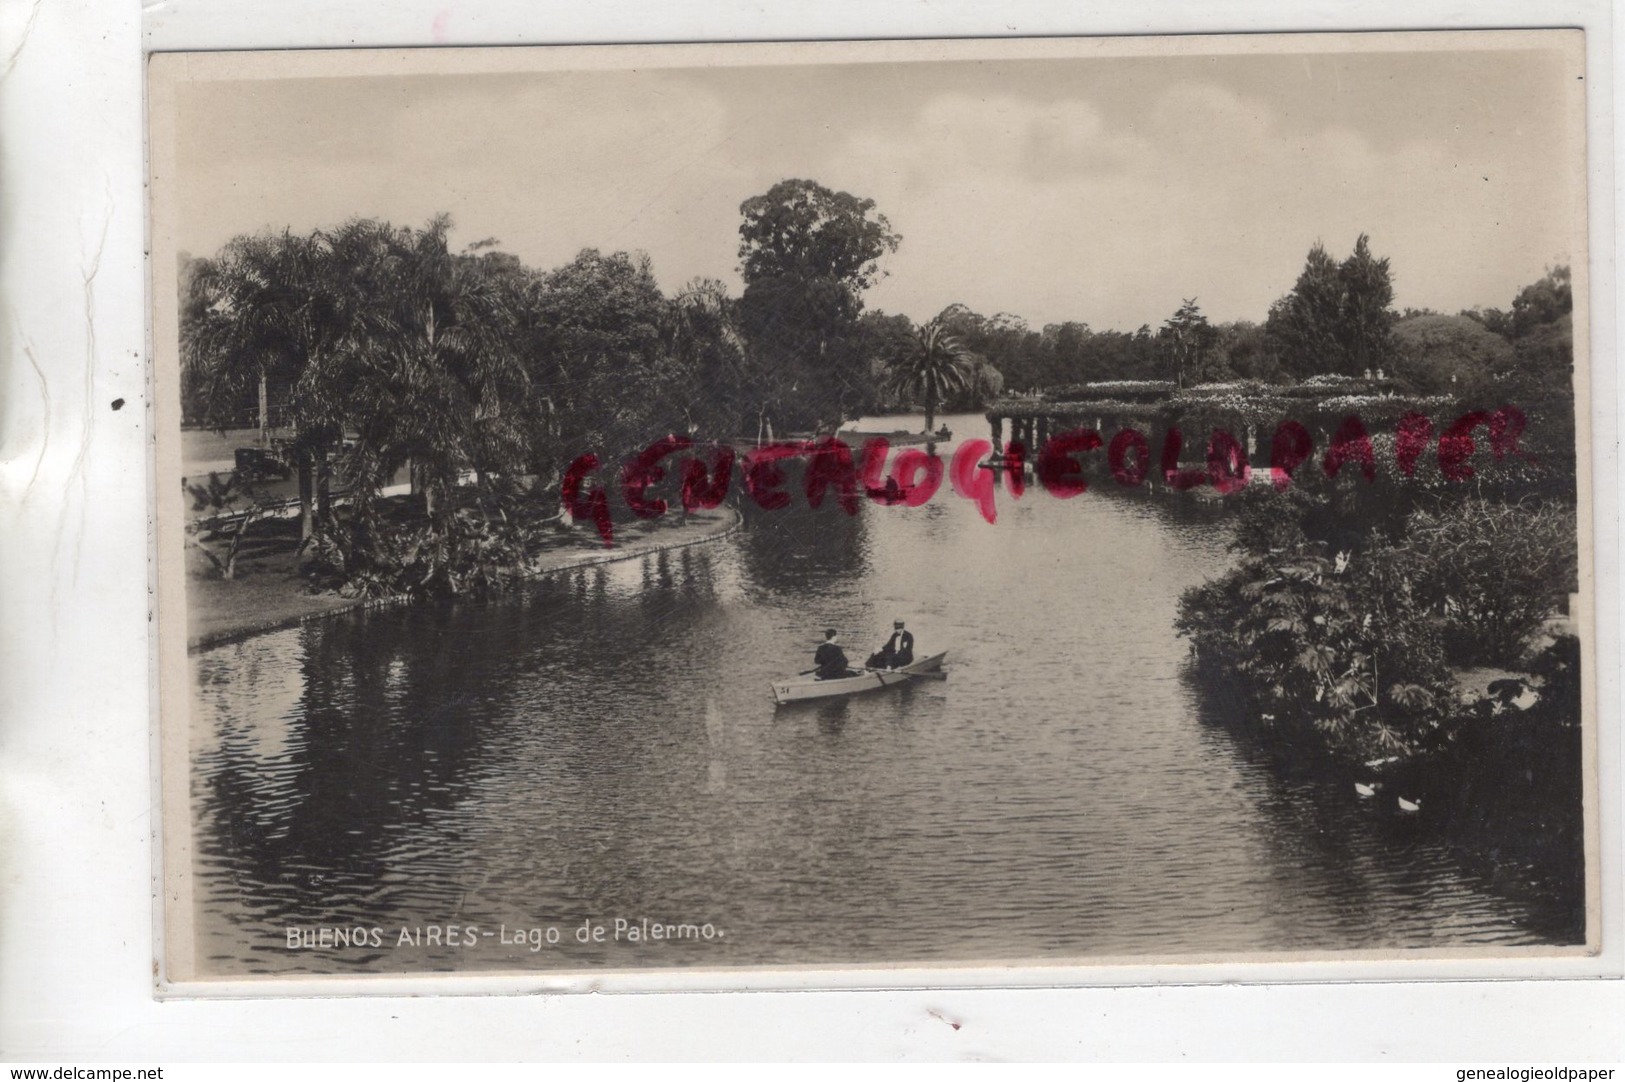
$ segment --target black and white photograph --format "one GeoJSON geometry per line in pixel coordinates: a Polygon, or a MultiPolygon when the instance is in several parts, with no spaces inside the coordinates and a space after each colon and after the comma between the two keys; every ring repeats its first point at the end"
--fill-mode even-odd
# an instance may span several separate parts
{"type": "Polygon", "coordinates": [[[887,971],[897,983],[1048,967],[1591,958],[1600,946],[1588,333],[1584,33],[1545,31],[153,54],[148,64],[162,849],[161,980],[191,990],[318,978],[887,971]]]}

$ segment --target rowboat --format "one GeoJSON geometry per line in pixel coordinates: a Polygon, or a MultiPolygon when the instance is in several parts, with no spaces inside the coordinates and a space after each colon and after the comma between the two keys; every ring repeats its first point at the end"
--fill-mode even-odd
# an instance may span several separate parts
{"type": "Polygon", "coordinates": [[[776,705],[808,700],[851,695],[896,686],[919,676],[939,672],[946,654],[944,652],[917,661],[906,667],[893,670],[867,668],[848,676],[824,679],[803,675],[775,682],[771,685],[776,705]]]}

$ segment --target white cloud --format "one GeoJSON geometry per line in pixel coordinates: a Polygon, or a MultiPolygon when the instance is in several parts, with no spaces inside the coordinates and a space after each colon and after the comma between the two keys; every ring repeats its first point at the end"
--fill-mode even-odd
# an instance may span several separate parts
{"type": "Polygon", "coordinates": [[[1210,84],[1184,82],[1164,89],[1141,117],[1107,124],[1101,110],[1085,99],[1024,106],[1020,99],[942,95],[922,112],[918,126],[903,140],[856,135],[845,153],[871,164],[868,179],[881,205],[911,208],[894,215],[908,240],[873,302],[922,317],[957,299],[983,311],[1014,310],[1038,323],[1066,317],[1126,328],[1163,320],[1185,297],[1197,296],[1214,319],[1263,319],[1271,302],[1291,287],[1311,243],[1322,240],[1334,254],[1348,251],[1362,231],[1394,262],[1400,304],[1506,304],[1506,263],[1522,258],[1532,281],[1549,252],[1528,261],[1528,235],[1560,233],[1552,198],[1528,163],[1496,156],[1500,184],[1467,176],[1478,165],[1453,160],[1445,140],[1418,140],[1382,149],[1348,126],[1289,135],[1269,103],[1210,84]]]}
{"type": "Polygon", "coordinates": [[[1207,76],[1158,79],[1153,68],[1135,68],[1131,82],[1076,80],[1052,94],[1034,82],[977,94],[965,79],[899,80],[894,98],[804,71],[799,78],[640,74],[337,87],[213,88],[192,108],[188,247],[208,252],[234,233],[270,225],[302,229],[361,213],[412,223],[449,209],[464,240],[493,235],[533,265],[556,266],[582,247],[648,250],[667,289],[701,273],[734,281],[739,203],[785,177],[805,177],[874,199],[905,239],[868,303],[924,319],[952,301],[1024,315],[1034,325],[1065,318],[1126,329],[1163,320],[1185,297],[1196,296],[1214,319],[1258,318],[1291,286],[1313,241],[1345,253],[1361,231],[1393,262],[1400,305],[1506,305],[1517,287],[1539,276],[1566,236],[1566,176],[1550,107],[1511,117],[1438,95],[1412,101],[1387,91],[1356,107],[1335,84],[1253,79],[1246,92],[1207,76]]]}

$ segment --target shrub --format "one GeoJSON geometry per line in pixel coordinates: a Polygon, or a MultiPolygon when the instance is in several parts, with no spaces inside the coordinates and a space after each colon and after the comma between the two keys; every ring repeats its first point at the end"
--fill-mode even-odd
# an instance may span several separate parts
{"type": "Polygon", "coordinates": [[[1262,712],[1320,734],[1333,751],[1380,755],[1418,751],[1453,709],[1448,664],[1518,666],[1532,637],[1576,583],[1575,513],[1564,504],[1507,504],[1470,496],[1433,509],[1412,511],[1396,537],[1338,527],[1346,519],[1321,495],[1290,489],[1285,492],[1251,491],[1241,496],[1233,547],[1246,554],[1238,568],[1183,595],[1176,627],[1189,637],[1202,668],[1241,685],[1262,712]]]}
{"type": "Polygon", "coordinates": [[[1507,339],[1489,330],[1469,316],[1433,314],[1402,320],[1393,328],[1397,352],[1395,366],[1397,373],[1425,392],[1447,392],[1473,398],[1493,390],[1497,378],[1512,366],[1513,350],[1507,339]]]}
{"type": "Polygon", "coordinates": [[[1414,567],[1385,553],[1325,555],[1323,545],[1307,542],[1246,559],[1230,574],[1187,592],[1181,600],[1177,630],[1191,638],[1200,665],[1241,683],[1257,707],[1296,737],[1315,737],[1335,753],[1356,758],[1413,752],[1448,711],[1451,687],[1435,623],[1430,620],[1413,587],[1414,567]]]}
{"type": "Polygon", "coordinates": [[[239,473],[227,474],[223,480],[218,473],[210,472],[206,484],[186,484],[187,491],[193,498],[193,512],[209,511],[209,517],[189,521],[186,531],[186,541],[201,552],[223,580],[235,579],[243,543],[252,527],[270,513],[274,503],[258,488],[254,479],[239,473]],[[225,538],[226,548],[223,556],[216,553],[207,542],[225,538]]]}
{"type": "Polygon", "coordinates": [[[421,522],[386,523],[370,507],[322,532],[313,541],[309,570],[314,586],[338,590],[343,595],[369,598],[407,594],[417,596],[485,596],[501,591],[523,568],[532,530],[501,511],[494,517],[478,506],[457,508],[436,523],[421,522]]]}
{"type": "Polygon", "coordinates": [[[1428,606],[1443,618],[1444,644],[1450,659],[1457,664],[1518,665],[1530,638],[1577,585],[1576,519],[1573,510],[1558,504],[1506,504],[1475,497],[1444,504],[1439,509],[1414,511],[1407,525],[1406,542],[1420,570],[1418,586],[1428,606]]]}

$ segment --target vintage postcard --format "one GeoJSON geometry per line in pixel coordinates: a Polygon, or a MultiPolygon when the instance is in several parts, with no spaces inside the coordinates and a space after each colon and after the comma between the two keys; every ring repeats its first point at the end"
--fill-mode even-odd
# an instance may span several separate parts
{"type": "Polygon", "coordinates": [[[1249,966],[1361,961],[1394,975],[1416,961],[1567,965],[1600,949],[1592,620],[1583,33],[1562,31],[153,55],[149,67],[162,838],[161,981],[169,990],[438,975],[772,982],[880,972],[887,982],[1073,980],[1129,964],[1246,980],[1249,966]]]}

